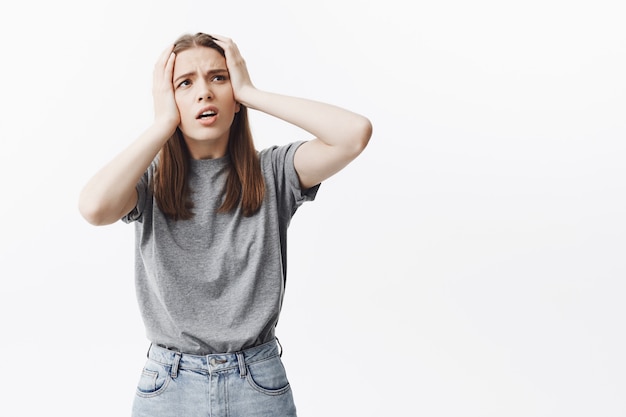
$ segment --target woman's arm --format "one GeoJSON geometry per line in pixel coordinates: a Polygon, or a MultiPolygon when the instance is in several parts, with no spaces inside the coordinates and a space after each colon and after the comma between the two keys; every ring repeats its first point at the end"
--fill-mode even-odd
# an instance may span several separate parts
{"type": "Polygon", "coordinates": [[[295,166],[302,188],[310,188],[338,172],[360,154],[366,146],[372,134],[372,126],[367,118],[347,110],[328,104],[306,99],[281,95],[260,90],[254,87],[250,79],[245,63],[233,41],[227,38],[213,35],[218,44],[224,48],[232,85],[236,100],[247,107],[255,109],[274,116],[310,132],[315,138],[299,147],[295,155],[295,166]]]}
{"type": "Polygon", "coordinates": [[[136,184],[149,166],[157,154],[174,132],[179,123],[180,116],[174,100],[172,77],[175,57],[171,46],[162,53],[155,67],[154,72],[153,91],[155,111],[155,121],[145,132],[92,177],[84,187],[79,198],[79,210],[82,216],[90,223],[96,225],[105,225],[113,223],[121,218],[133,209],[137,202],[136,184]]]}

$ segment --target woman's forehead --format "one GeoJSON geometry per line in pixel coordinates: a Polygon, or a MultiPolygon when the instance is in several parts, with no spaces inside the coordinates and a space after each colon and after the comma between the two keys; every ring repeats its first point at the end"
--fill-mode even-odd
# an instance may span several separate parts
{"type": "Polygon", "coordinates": [[[195,47],[177,53],[176,56],[174,71],[174,76],[178,73],[185,73],[191,71],[200,71],[204,72],[217,69],[227,69],[225,59],[216,49],[207,47],[195,47]]]}

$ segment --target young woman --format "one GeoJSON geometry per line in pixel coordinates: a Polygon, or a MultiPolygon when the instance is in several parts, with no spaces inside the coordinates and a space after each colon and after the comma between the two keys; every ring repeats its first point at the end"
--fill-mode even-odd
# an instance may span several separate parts
{"type": "Polygon", "coordinates": [[[89,223],[106,226],[121,219],[136,226],[136,292],[150,347],[147,361],[139,381],[133,408],[133,416],[187,417],[212,415],[280,417],[297,415],[274,331],[281,308],[286,274],[286,229],[297,208],[305,201],[314,199],[320,183],[346,166],[363,151],[371,135],[371,124],[367,118],[328,104],[258,90],[251,81],[244,61],[232,40],[221,36],[200,34],[183,36],[163,52],[155,67],[153,88],[155,119],[150,128],[92,177],[81,192],[78,209],[89,223]],[[315,139],[255,151],[248,123],[247,107],[264,112],[309,131],[315,139]]]}

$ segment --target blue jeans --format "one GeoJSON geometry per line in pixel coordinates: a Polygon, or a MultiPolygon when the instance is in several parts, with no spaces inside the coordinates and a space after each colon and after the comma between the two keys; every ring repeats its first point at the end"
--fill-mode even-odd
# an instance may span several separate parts
{"type": "Polygon", "coordinates": [[[133,406],[132,417],[296,417],[296,411],[289,383],[280,356],[276,339],[274,341],[236,353],[214,354],[204,356],[183,354],[154,345],[150,347],[148,358],[139,380],[133,406]]]}

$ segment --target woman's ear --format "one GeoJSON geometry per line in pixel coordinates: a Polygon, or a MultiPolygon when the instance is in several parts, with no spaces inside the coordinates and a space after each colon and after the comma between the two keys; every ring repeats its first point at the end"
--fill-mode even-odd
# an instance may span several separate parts
{"type": "Polygon", "coordinates": [[[240,111],[241,107],[240,103],[238,102],[236,102],[235,113],[238,113],[240,111]]]}

